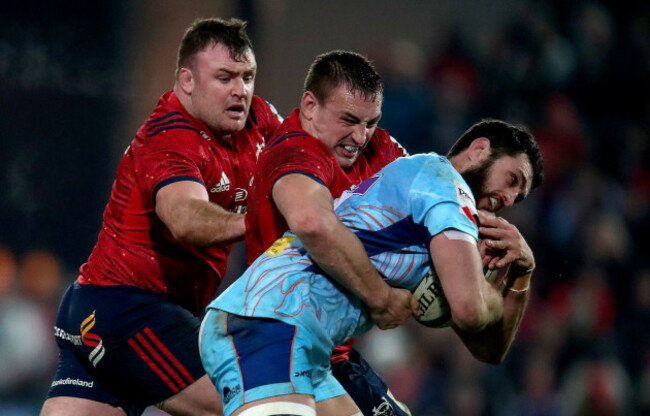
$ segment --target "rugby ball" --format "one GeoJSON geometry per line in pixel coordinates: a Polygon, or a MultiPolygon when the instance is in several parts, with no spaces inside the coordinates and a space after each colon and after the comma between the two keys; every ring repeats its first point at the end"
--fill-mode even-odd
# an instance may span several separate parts
{"type": "Polygon", "coordinates": [[[450,308],[443,291],[438,276],[432,266],[412,293],[416,300],[422,315],[415,317],[418,322],[426,326],[436,328],[446,327],[452,324],[450,308]]]}
{"type": "MultiPolygon", "coordinates": [[[[422,315],[415,317],[418,322],[428,327],[437,328],[449,327],[452,323],[451,311],[449,304],[445,296],[440,282],[434,268],[432,266],[429,271],[423,278],[413,292],[413,295],[417,301],[422,315]]],[[[491,270],[486,268],[484,271],[486,279],[493,284],[498,278],[502,278],[508,268],[491,270]]]]}

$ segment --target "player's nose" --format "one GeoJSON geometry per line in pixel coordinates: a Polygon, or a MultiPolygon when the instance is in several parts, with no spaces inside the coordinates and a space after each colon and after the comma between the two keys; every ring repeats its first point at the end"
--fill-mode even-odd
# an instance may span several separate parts
{"type": "Polygon", "coordinates": [[[244,80],[241,78],[237,78],[234,80],[234,84],[232,90],[232,94],[236,96],[244,96],[246,93],[246,86],[244,80]]]}
{"type": "Polygon", "coordinates": [[[514,205],[516,199],[518,194],[515,192],[508,192],[504,194],[504,206],[506,207],[510,207],[514,205]]]}
{"type": "Polygon", "coordinates": [[[355,127],[353,131],[352,138],[357,146],[361,146],[365,145],[365,144],[368,139],[368,129],[366,125],[364,124],[359,124],[359,125],[355,127]]]}

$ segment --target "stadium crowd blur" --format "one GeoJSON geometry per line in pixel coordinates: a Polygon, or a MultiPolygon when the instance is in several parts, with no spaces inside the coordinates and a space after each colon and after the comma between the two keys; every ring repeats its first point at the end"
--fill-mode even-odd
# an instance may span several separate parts
{"type": "MultiPolygon", "coordinates": [[[[399,139],[411,153],[434,150],[443,153],[466,128],[482,117],[500,118],[529,126],[539,141],[545,160],[546,183],[522,204],[504,215],[518,226],[535,252],[537,263],[530,306],[512,350],[500,366],[483,365],[472,359],[451,329],[431,330],[413,323],[392,331],[374,331],[358,340],[359,347],[395,393],[417,416],[566,415],[650,415],[650,259],[645,252],[645,237],[650,234],[650,78],[650,6],[645,2],[539,1],[504,26],[495,41],[487,45],[473,44],[452,29],[428,51],[406,40],[396,39],[370,54],[387,84],[381,125],[399,139]]],[[[19,254],[6,245],[0,252],[0,415],[36,415],[52,377],[56,350],[52,340],[54,314],[63,289],[75,276],[76,265],[63,265],[53,253],[39,249],[19,254]]]]}

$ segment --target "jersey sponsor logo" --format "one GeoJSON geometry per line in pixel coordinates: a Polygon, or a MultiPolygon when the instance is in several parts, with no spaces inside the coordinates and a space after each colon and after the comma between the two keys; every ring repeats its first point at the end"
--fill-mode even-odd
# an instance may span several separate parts
{"type": "Polygon", "coordinates": [[[68,341],[75,345],[79,346],[82,345],[81,335],[75,335],[71,334],[56,326],[54,328],[54,333],[55,337],[57,337],[66,341],[68,341]]]}
{"type": "Polygon", "coordinates": [[[88,358],[92,365],[96,367],[99,362],[105,355],[105,348],[101,337],[89,331],[94,327],[96,322],[95,311],[93,313],[82,322],[80,327],[81,333],[81,339],[84,345],[88,346],[93,348],[88,358]]]}
{"type": "Polygon", "coordinates": [[[456,191],[457,200],[461,208],[461,212],[470,219],[473,223],[478,225],[478,219],[476,207],[476,203],[472,194],[469,190],[466,185],[454,179],[454,183],[456,191]]]}
{"type": "Polygon", "coordinates": [[[280,254],[292,241],[297,238],[294,236],[285,236],[275,241],[265,252],[265,254],[271,257],[274,257],[280,254]]]}
{"type": "Polygon", "coordinates": [[[55,387],[61,385],[72,385],[89,388],[93,388],[94,384],[94,381],[86,381],[78,379],[72,379],[68,377],[68,378],[63,379],[55,380],[52,382],[51,387],[55,387]]]}
{"type": "Polygon", "coordinates": [[[225,172],[222,172],[222,176],[219,182],[216,186],[212,188],[210,192],[213,193],[218,193],[231,190],[230,189],[230,181],[228,177],[226,176],[225,172]]]}
{"type": "Polygon", "coordinates": [[[294,377],[311,377],[312,370],[304,370],[302,371],[298,371],[294,372],[294,377]]]}
{"type": "Polygon", "coordinates": [[[235,191],[235,197],[234,201],[237,202],[243,201],[247,199],[248,193],[249,192],[245,189],[241,188],[236,188],[235,191]]]}
{"type": "Polygon", "coordinates": [[[246,214],[247,212],[247,206],[245,205],[238,205],[240,206],[236,206],[231,209],[230,208],[230,212],[238,214],[246,214]]]}
{"type": "Polygon", "coordinates": [[[238,384],[233,387],[234,388],[224,387],[223,392],[223,400],[225,404],[228,404],[235,396],[241,392],[241,385],[238,384]]]}

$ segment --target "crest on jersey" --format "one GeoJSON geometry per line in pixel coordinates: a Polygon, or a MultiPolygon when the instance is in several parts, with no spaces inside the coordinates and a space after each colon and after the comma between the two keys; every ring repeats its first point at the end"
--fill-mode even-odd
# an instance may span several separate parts
{"type": "Polygon", "coordinates": [[[265,139],[266,138],[262,137],[262,142],[256,144],[256,159],[259,159],[259,156],[265,146],[265,139]]]}

